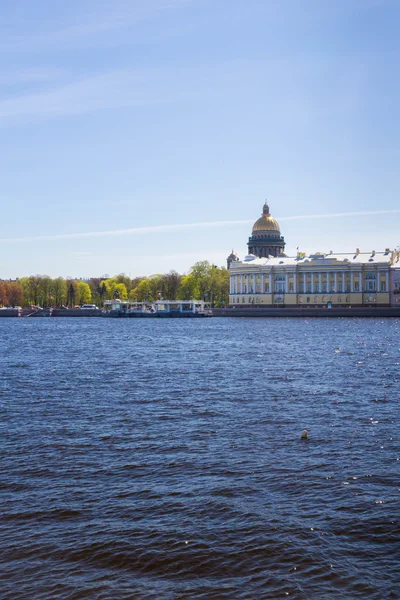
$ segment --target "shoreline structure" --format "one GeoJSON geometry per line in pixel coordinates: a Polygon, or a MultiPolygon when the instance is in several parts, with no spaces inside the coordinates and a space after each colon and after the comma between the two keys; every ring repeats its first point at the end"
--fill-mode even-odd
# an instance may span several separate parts
{"type": "Polygon", "coordinates": [[[253,225],[252,234],[248,241],[248,253],[242,261],[233,250],[227,259],[227,268],[230,274],[229,297],[229,306],[242,310],[247,308],[299,310],[331,309],[400,308],[400,251],[387,248],[383,251],[361,252],[357,247],[354,252],[339,253],[331,251],[327,253],[316,252],[308,255],[297,248],[296,256],[285,255],[285,241],[281,233],[279,224],[271,215],[266,202],[261,215],[253,225]]]}
{"type": "MultiPolygon", "coordinates": [[[[70,317],[155,316],[147,314],[137,315],[138,310],[131,307],[137,300],[157,304],[162,301],[166,306],[183,303],[209,304],[215,317],[400,317],[400,246],[393,250],[361,252],[357,247],[354,252],[340,253],[316,253],[308,255],[297,248],[296,256],[285,255],[286,243],[277,220],[271,216],[269,206],[265,201],[261,215],[254,224],[247,243],[248,253],[241,261],[234,251],[227,257],[227,269],[202,261],[196,263],[188,275],[180,275],[173,270],[169,274],[143,278],[129,279],[123,274],[112,278],[68,281],[60,278],[53,281],[54,291],[49,287],[52,280],[43,276],[46,286],[42,288],[42,297],[50,299],[38,306],[38,281],[31,283],[32,277],[9,283],[0,280],[0,300],[2,304],[13,297],[8,308],[0,309],[0,317],[70,317]],[[121,314],[109,315],[105,309],[90,310],[90,300],[100,307],[120,301],[121,314]],[[19,285],[20,290],[2,292],[1,285],[19,285]],[[22,299],[26,285],[31,302],[17,300],[17,291],[22,299]],[[104,301],[105,296],[114,299],[104,301]],[[56,302],[50,304],[52,297],[56,302]]],[[[171,314],[156,315],[176,317],[176,307],[171,314]]],[[[159,312],[154,307],[142,313],[159,312]]]]}
{"type": "MultiPolygon", "coordinates": [[[[344,307],[322,308],[292,307],[254,308],[252,307],[240,308],[233,307],[229,308],[212,308],[212,317],[235,318],[309,318],[376,318],[389,317],[400,318],[400,307],[382,307],[374,306],[372,307],[344,307]]],[[[109,318],[107,314],[100,310],[87,310],[75,309],[65,310],[55,309],[38,311],[34,313],[29,309],[8,309],[6,310],[0,310],[0,317],[10,317],[35,318],[39,317],[56,318],[109,318]]]]}

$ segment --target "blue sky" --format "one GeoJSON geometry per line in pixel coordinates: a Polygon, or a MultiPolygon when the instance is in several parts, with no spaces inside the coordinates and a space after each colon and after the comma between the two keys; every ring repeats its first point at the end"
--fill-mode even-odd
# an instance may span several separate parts
{"type": "Polygon", "coordinates": [[[400,4],[395,0],[287,0],[280,2],[265,0],[76,0],[65,2],[17,0],[2,4],[0,16],[0,198],[0,278],[40,273],[52,276],[96,276],[124,272],[133,276],[177,270],[184,273],[195,261],[207,259],[221,266],[233,247],[243,258],[252,223],[259,217],[266,197],[286,239],[288,255],[298,247],[305,251],[343,251],[394,248],[400,244],[399,164],[400,46],[398,31],[400,4]]]}

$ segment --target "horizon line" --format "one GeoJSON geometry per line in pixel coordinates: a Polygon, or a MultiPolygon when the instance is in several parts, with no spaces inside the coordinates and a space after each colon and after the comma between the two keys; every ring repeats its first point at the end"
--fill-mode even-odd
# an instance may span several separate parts
{"type": "MultiPolygon", "coordinates": [[[[50,241],[85,238],[127,235],[132,235],[164,231],[174,231],[184,229],[202,228],[235,225],[240,225],[254,223],[254,219],[237,220],[206,222],[197,222],[191,223],[147,226],[125,229],[110,230],[94,232],[71,233],[50,235],[9,238],[0,238],[0,243],[4,244],[8,243],[50,241]]],[[[283,217],[277,217],[278,221],[317,219],[346,217],[379,215],[400,213],[400,209],[392,209],[388,210],[366,211],[333,213],[327,213],[307,215],[299,215],[283,217]]]]}

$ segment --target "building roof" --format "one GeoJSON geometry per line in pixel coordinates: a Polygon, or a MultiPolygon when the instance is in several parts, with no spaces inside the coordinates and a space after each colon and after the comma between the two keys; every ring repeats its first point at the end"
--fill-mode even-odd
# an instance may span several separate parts
{"type": "Polygon", "coordinates": [[[296,266],[325,267],[339,265],[343,266],[347,265],[372,265],[389,265],[394,263],[399,264],[399,254],[388,249],[383,252],[359,252],[358,250],[354,253],[333,253],[326,254],[318,253],[307,256],[303,253],[298,253],[297,256],[291,257],[284,255],[266,258],[259,258],[253,255],[246,256],[243,261],[237,262],[235,265],[236,269],[251,267],[263,267],[261,266],[274,267],[296,266]]]}

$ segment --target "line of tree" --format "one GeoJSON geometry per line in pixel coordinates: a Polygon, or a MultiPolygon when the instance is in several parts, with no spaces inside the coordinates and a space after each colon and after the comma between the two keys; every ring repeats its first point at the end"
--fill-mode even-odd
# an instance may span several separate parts
{"type": "Polygon", "coordinates": [[[140,302],[147,301],[155,301],[159,299],[178,300],[188,300],[192,299],[209,301],[216,305],[223,305],[228,303],[229,288],[229,273],[224,267],[220,268],[206,261],[201,261],[192,266],[188,274],[182,275],[174,271],[164,274],[159,274],[146,277],[137,277],[132,279],[123,274],[112,277],[92,278],[83,280],[58,278],[53,279],[47,276],[38,275],[20,278],[12,281],[0,280],[0,306],[39,306],[43,308],[65,306],[72,307],[92,303],[102,307],[105,301],[117,298],[123,301],[127,300],[140,302]]]}

